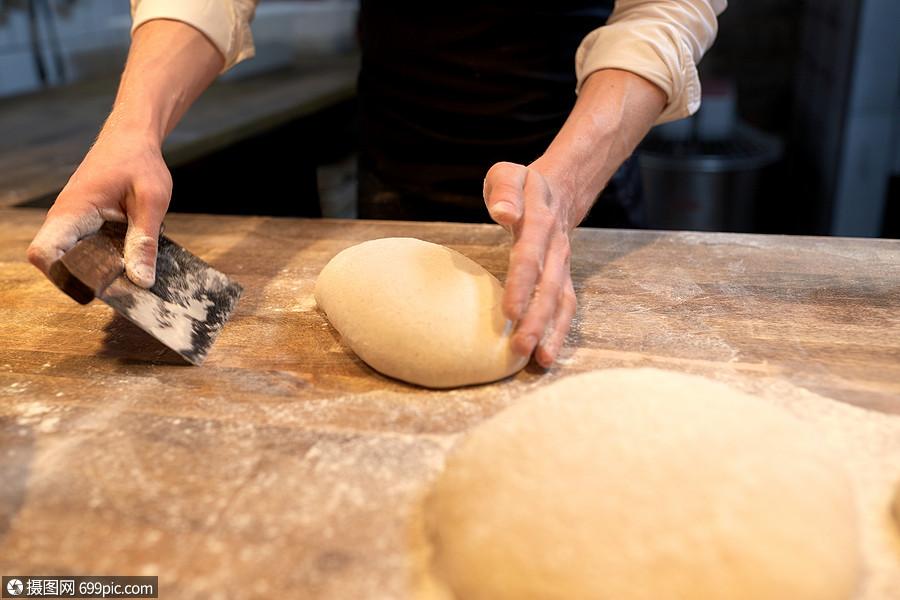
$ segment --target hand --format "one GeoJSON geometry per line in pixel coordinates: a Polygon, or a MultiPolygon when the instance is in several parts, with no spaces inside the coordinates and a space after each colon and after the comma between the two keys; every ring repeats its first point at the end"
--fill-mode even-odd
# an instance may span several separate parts
{"type": "Polygon", "coordinates": [[[157,244],[160,227],[171,197],[172,180],[161,154],[162,140],[175,126],[191,104],[223,68],[226,59],[204,33],[185,23],[164,19],[153,19],[141,25],[133,32],[130,50],[112,111],[96,142],[58,197],[28,250],[29,260],[46,274],[53,263],[82,238],[98,230],[106,220],[128,222],[124,255],[127,276],[138,285],[149,288],[155,281],[157,244]]]}
{"type": "Polygon", "coordinates": [[[576,308],[576,299],[570,272],[570,247],[569,232],[574,226],[571,222],[566,195],[560,186],[554,186],[535,163],[529,166],[505,162],[495,164],[488,172],[484,186],[484,198],[492,218],[513,234],[513,241],[503,303],[504,314],[517,325],[511,341],[514,351],[526,357],[534,351],[537,362],[544,367],[551,366],[563,344],[576,308]]]}
{"type": "Polygon", "coordinates": [[[52,264],[81,239],[97,231],[105,221],[128,222],[124,251],[127,276],[136,284],[148,288],[155,282],[157,242],[161,224],[169,204],[172,188],[172,179],[162,157],[159,144],[146,136],[119,132],[114,130],[104,130],[64,188],[49,211],[43,225],[28,248],[28,260],[47,275],[52,264]]]}

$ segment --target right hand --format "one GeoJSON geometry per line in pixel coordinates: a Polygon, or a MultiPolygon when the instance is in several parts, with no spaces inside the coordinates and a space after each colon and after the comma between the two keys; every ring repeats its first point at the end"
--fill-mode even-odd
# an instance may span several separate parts
{"type": "Polygon", "coordinates": [[[160,228],[171,198],[172,179],[163,159],[159,143],[145,135],[119,131],[106,127],[57,198],[28,249],[28,260],[45,274],[49,273],[50,266],[81,239],[99,230],[105,221],[127,222],[124,256],[127,276],[138,286],[150,288],[155,280],[157,245],[160,228]]]}

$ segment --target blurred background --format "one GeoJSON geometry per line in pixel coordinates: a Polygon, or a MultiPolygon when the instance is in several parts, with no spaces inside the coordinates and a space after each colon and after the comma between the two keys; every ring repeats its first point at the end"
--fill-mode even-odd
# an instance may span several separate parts
{"type": "MultiPolygon", "coordinates": [[[[835,235],[900,237],[900,3],[895,0],[758,0],[732,3],[720,19],[719,38],[700,66],[705,95],[701,111],[692,118],[655,128],[639,150],[644,189],[653,228],[835,235]]],[[[166,142],[165,152],[175,183],[172,211],[343,217],[355,217],[357,128],[355,112],[357,2],[353,0],[261,0],[253,26],[258,56],[228,72],[204,95],[166,142]]],[[[110,107],[129,41],[129,6],[126,0],[0,0],[0,206],[49,206],[86,151],[110,107]]]]}

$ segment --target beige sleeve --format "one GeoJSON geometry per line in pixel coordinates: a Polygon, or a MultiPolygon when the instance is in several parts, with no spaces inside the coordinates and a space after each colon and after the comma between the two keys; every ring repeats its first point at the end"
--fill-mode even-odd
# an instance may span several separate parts
{"type": "Polygon", "coordinates": [[[597,70],[611,68],[632,72],[650,81],[662,89],[667,94],[667,104],[657,124],[689,116],[700,107],[701,89],[696,64],[713,43],[717,32],[717,15],[724,11],[728,0],[617,0],[612,14],[606,25],[595,30],[586,36],[576,53],[576,71],[579,90],[586,77],[597,70]]]}
{"type": "Polygon", "coordinates": [[[132,32],[143,23],[156,19],[167,19],[180,21],[192,26],[207,36],[223,55],[225,59],[224,71],[237,63],[254,55],[254,48],[250,26],[258,0],[130,0],[133,20],[132,32]]]}

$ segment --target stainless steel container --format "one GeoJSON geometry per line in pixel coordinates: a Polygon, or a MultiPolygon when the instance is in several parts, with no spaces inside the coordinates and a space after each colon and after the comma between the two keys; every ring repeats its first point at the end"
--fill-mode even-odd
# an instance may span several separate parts
{"type": "Polygon", "coordinates": [[[719,231],[751,231],[753,226],[760,171],[777,161],[782,156],[782,143],[776,138],[745,125],[738,125],[732,139],[711,141],[683,141],[651,136],[642,144],[638,152],[650,227],[660,229],[719,231]]]}

